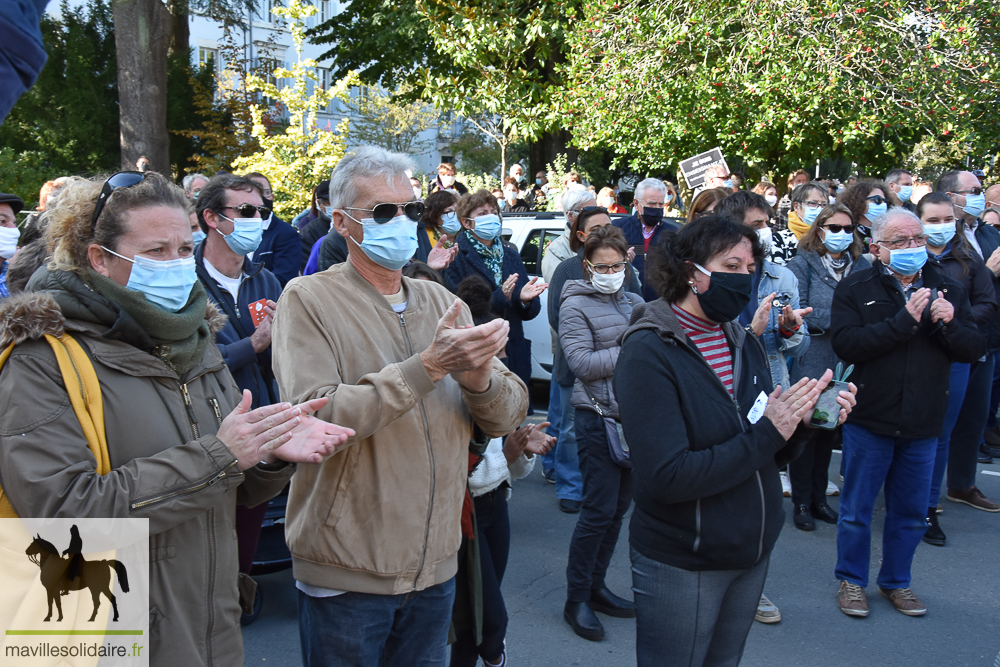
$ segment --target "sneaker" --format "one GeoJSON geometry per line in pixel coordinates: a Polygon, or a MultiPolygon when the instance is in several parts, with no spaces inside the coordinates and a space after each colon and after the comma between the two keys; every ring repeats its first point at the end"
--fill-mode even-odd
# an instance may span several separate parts
{"type": "Polygon", "coordinates": [[[791,484],[789,476],[786,471],[780,471],[780,478],[784,497],[791,497],[791,484]]]}
{"type": "Polygon", "coordinates": [[[759,602],[755,616],[756,621],[766,624],[771,624],[778,623],[781,619],[781,615],[779,609],[762,594],[759,602]]]}
{"type": "Polygon", "coordinates": [[[977,463],[986,464],[990,464],[994,462],[994,460],[991,454],[991,448],[984,443],[981,443],[977,451],[977,463]]]}
{"type": "Polygon", "coordinates": [[[546,470],[544,468],[542,471],[543,477],[547,483],[554,485],[556,484],[555,473],[554,468],[546,470]]]}
{"type": "Polygon", "coordinates": [[[964,491],[958,491],[949,489],[946,496],[949,501],[966,504],[980,510],[993,513],[1000,512],[1000,505],[994,501],[984,496],[975,485],[964,491]]]}
{"type": "Polygon", "coordinates": [[[828,480],[828,483],[826,491],[826,496],[840,496],[840,489],[833,482],[828,480]]]}
{"type": "Polygon", "coordinates": [[[946,542],[946,537],[939,525],[936,509],[932,507],[928,509],[928,514],[926,519],[928,527],[922,539],[927,543],[934,546],[945,546],[946,542]]]}
{"type": "Polygon", "coordinates": [[[857,585],[847,581],[841,581],[837,597],[837,602],[840,609],[845,615],[860,617],[867,617],[869,614],[869,609],[867,597],[864,589],[857,585]]]}
{"type": "Polygon", "coordinates": [[[926,608],[922,602],[915,596],[909,588],[885,589],[879,588],[880,594],[889,600],[897,610],[906,615],[911,616],[921,616],[926,614],[926,608]]]}
{"type": "Polygon", "coordinates": [[[943,506],[939,503],[936,508],[935,510],[937,514],[942,514],[944,510],[943,511],[943,506]]]}

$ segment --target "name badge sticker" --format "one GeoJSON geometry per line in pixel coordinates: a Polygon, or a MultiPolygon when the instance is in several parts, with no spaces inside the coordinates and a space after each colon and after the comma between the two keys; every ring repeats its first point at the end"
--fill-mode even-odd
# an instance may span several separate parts
{"type": "Polygon", "coordinates": [[[768,398],[767,394],[762,391],[756,399],[747,416],[748,421],[752,424],[756,424],[760,419],[762,417],[767,406],[768,398]]]}

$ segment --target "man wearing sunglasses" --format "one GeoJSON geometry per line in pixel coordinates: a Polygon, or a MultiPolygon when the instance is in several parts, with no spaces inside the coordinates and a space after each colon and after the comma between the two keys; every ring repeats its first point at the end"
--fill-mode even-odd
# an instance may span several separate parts
{"type": "Polygon", "coordinates": [[[339,415],[358,433],[323,464],[300,470],[290,490],[286,518],[286,538],[293,557],[304,665],[311,667],[334,665],[443,665],[453,604],[471,438],[507,434],[523,422],[528,406],[526,386],[495,357],[506,347],[509,325],[500,319],[475,327],[467,307],[439,283],[403,278],[401,269],[415,252],[423,202],[415,201],[407,172],[413,165],[407,156],[374,147],[358,147],[343,158],[332,174],[330,188],[333,227],[348,243],[348,261],[289,282],[274,322],[274,368],[283,399],[308,395],[329,397],[324,414],[339,415]]]}

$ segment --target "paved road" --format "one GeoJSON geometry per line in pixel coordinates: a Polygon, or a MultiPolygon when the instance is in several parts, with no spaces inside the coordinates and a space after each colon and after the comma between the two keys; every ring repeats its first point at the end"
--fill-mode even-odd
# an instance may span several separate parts
{"type": "MultiPolygon", "coordinates": [[[[915,558],[913,589],[929,608],[927,616],[913,619],[899,613],[870,586],[871,615],[865,620],[846,617],[835,607],[835,527],[820,523],[814,533],[802,533],[792,525],[790,500],[786,500],[786,526],[774,550],[765,593],[779,606],[784,620],[772,627],[754,623],[741,666],[746,667],[842,667],[849,664],[909,667],[993,667],[1000,647],[1000,516],[945,501],[941,524],[949,539],[947,548],[920,545],[915,558]]],[[[562,618],[567,550],[576,517],[559,512],[554,490],[537,471],[515,485],[511,501],[512,547],[504,588],[509,614],[508,653],[511,666],[557,666],[604,667],[634,665],[635,621],[601,617],[606,629],[606,640],[595,644],[577,637],[562,618]]],[[[244,630],[247,665],[301,666],[293,580],[287,571],[258,578],[266,598],[260,620],[244,630]]],[[[607,579],[611,590],[630,597],[627,528],[623,532],[607,579]]],[[[1000,498],[1000,465],[980,466],[979,487],[991,498],[1000,498]]],[[[872,583],[876,577],[881,549],[881,525],[885,509],[880,500],[873,529],[872,583]]],[[[831,470],[837,471],[840,455],[835,452],[831,470]]]]}

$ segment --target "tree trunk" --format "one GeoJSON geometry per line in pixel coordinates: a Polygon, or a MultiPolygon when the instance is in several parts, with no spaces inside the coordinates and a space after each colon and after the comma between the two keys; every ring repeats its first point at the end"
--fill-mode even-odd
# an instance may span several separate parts
{"type": "Polygon", "coordinates": [[[171,14],[160,0],[114,0],[113,5],[117,60],[122,164],[124,169],[135,169],[136,160],[143,154],[148,158],[152,169],[170,177],[169,142],[166,120],[167,72],[167,57],[171,34],[171,14]]]}
{"type": "Polygon", "coordinates": [[[567,165],[575,165],[579,156],[579,152],[577,148],[569,145],[572,137],[568,130],[559,130],[543,134],[538,140],[528,143],[529,156],[528,160],[529,165],[526,169],[526,173],[533,174],[547,169],[547,165],[553,162],[557,154],[567,154],[567,165]]]}
{"type": "Polygon", "coordinates": [[[181,54],[188,55],[190,47],[189,6],[188,0],[167,0],[167,8],[171,15],[172,27],[172,31],[169,51],[170,55],[181,54]]]}

